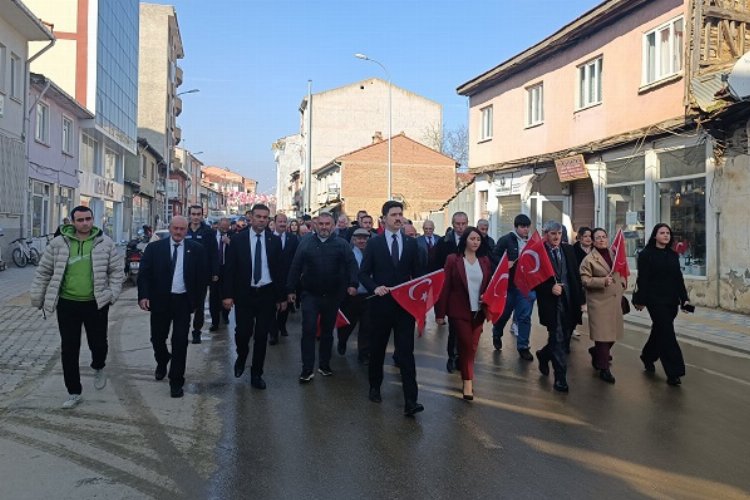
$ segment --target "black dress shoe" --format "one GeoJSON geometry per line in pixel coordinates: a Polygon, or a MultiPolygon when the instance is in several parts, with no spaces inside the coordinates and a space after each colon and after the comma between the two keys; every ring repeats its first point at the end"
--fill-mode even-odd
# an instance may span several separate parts
{"type": "Polygon", "coordinates": [[[473,394],[463,394],[463,399],[468,401],[472,401],[474,398],[473,394]]]}
{"type": "Polygon", "coordinates": [[[252,376],[251,379],[251,386],[257,389],[263,390],[266,389],[266,384],[264,380],[263,380],[261,376],[252,376]]]}
{"type": "Polygon", "coordinates": [[[404,414],[407,416],[412,416],[420,412],[424,411],[424,407],[420,404],[415,402],[407,402],[404,409],[404,414]]]}
{"type": "Polygon", "coordinates": [[[565,393],[569,392],[569,387],[565,379],[560,379],[555,381],[553,387],[556,391],[565,393]]]}
{"type": "Polygon", "coordinates": [[[164,379],[167,373],[167,366],[166,364],[162,365],[158,364],[155,370],[155,371],[154,375],[156,380],[159,381],[164,379]]]}
{"type": "Polygon", "coordinates": [[[615,379],[610,370],[606,369],[608,370],[600,370],[599,375],[600,379],[611,384],[615,384],[615,379]]]}
{"type": "Polygon", "coordinates": [[[678,377],[671,377],[667,379],[667,384],[674,387],[682,385],[681,384],[681,379],[678,377]]]}
{"type": "Polygon", "coordinates": [[[237,378],[241,377],[244,372],[245,366],[245,361],[243,360],[238,359],[235,363],[234,368],[234,376],[237,378]]]}
{"type": "Polygon", "coordinates": [[[371,387],[369,391],[369,393],[368,397],[370,401],[377,403],[381,403],[382,401],[381,393],[379,388],[371,387]]]}
{"type": "Polygon", "coordinates": [[[542,354],[540,350],[536,350],[536,354],[539,365],[539,370],[543,376],[548,376],[550,372],[549,367],[549,361],[543,358],[542,354]]]}
{"type": "Polygon", "coordinates": [[[182,387],[180,386],[171,386],[170,389],[170,396],[173,398],[180,398],[184,396],[184,392],[182,387]]]}
{"type": "Polygon", "coordinates": [[[656,369],[654,363],[649,361],[645,360],[643,355],[640,355],[640,358],[643,363],[644,367],[644,370],[649,373],[655,373],[656,369]]]}
{"type": "Polygon", "coordinates": [[[195,329],[192,333],[192,344],[201,344],[201,331],[195,329]]]}
{"type": "Polygon", "coordinates": [[[446,369],[448,373],[452,373],[456,370],[456,365],[455,358],[451,357],[449,357],[446,364],[446,369]]]}
{"type": "Polygon", "coordinates": [[[502,338],[498,336],[498,337],[493,336],[493,346],[496,351],[501,351],[502,349],[502,338]]]}
{"type": "Polygon", "coordinates": [[[213,324],[209,327],[209,331],[213,332],[218,331],[219,327],[219,325],[217,324],[213,324]]]}
{"type": "Polygon", "coordinates": [[[269,338],[269,345],[276,345],[280,342],[279,341],[278,335],[271,335],[269,338]]]}
{"type": "Polygon", "coordinates": [[[532,361],[535,359],[528,348],[526,349],[522,349],[518,350],[520,358],[526,361],[532,361]]]}

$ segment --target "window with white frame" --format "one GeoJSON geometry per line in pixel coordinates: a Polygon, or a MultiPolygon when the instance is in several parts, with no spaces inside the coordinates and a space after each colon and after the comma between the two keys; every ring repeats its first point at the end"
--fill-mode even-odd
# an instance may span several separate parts
{"type": "Polygon", "coordinates": [[[488,106],[481,109],[481,129],[480,140],[487,140],[492,139],[493,135],[493,106],[488,106]]]}
{"type": "Polygon", "coordinates": [[[0,93],[4,93],[6,89],[6,63],[7,51],[6,46],[0,43],[0,93]]]}
{"type": "Polygon", "coordinates": [[[22,65],[20,57],[13,53],[11,53],[10,62],[10,96],[14,98],[20,99],[22,91],[22,76],[23,74],[22,65]]]}
{"type": "Polygon", "coordinates": [[[528,127],[538,125],[544,122],[543,101],[543,84],[541,83],[527,88],[527,102],[526,125],[528,127]]]}
{"type": "Polygon", "coordinates": [[[85,134],[82,134],[81,145],[79,156],[79,166],[82,171],[90,173],[96,173],[97,169],[97,156],[98,144],[96,140],[85,134]]]}
{"type": "Polygon", "coordinates": [[[602,57],[599,57],[594,60],[588,62],[578,67],[578,97],[577,108],[581,109],[601,103],[602,99],[602,57]]]}
{"type": "Polygon", "coordinates": [[[679,73],[683,66],[684,19],[680,17],[644,34],[643,45],[643,69],[642,84],[647,85],[679,73]]]}
{"type": "Polygon", "coordinates": [[[36,140],[45,144],[49,144],[49,106],[42,102],[38,102],[36,106],[36,132],[35,136],[36,140]]]}
{"type": "Polygon", "coordinates": [[[62,122],[62,152],[69,154],[73,154],[73,120],[63,115],[62,122]]]}

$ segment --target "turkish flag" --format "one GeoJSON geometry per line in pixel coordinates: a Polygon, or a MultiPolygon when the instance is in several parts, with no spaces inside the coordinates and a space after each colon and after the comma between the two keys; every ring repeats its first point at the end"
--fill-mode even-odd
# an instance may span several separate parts
{"type": "Polygon", "coordinates": [[[439,298],[444,283],[445,277],[443,269],[439,270],[409,281],[390,289],[390,293],[394,300],[405,310],[415,318],[418,328],[419,336],[421,336],[424,329],[426,318],[426,313],[432,308],[439,298]]]}
{"type": "Polygon", "coordinates": [[[505,252],[489,283],[482,297],[482,301],[486,306],[487,314],[492,323],[496,323],[502,314],[506,303],[509,280],[509,266],[507,256],[505,252]]]}
{"type": "Polygon", "coordinates": [[[627,254],[624,237],[622,229],[619,229],[613,241],[612,246],[614,250],[614,255],[612,272],[618,272],[626,281],[626,287],[627,285],[627,280],[630,275],[629,265],[627,259],[627,254]]]}
{"type": "MultiPolygon", "coordinates": [[[[335,328],[341,328],[345,326],[350,325],[350,322],[340,309],[337,312],[335,324],[335,328]]],[[[320,338],[321,334],[320,319],[320,315],[318,315],[317,319],[316,338],[320,338]]]]}
{"type": "Polygon", "coordinates": [[[551,263],[543,242],[539,234],[535,231],[529,240],[515,263],[516,267],[514,279],[514,284],[524,296],[527,296],[531,290],[551,277],[555,274],[551,263]]]}

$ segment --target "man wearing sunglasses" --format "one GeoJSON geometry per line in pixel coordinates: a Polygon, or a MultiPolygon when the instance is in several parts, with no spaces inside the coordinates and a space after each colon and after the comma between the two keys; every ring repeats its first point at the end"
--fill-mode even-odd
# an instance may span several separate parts
{"type": "Polygon", "coordinates": [[[94,219],[92,209],[79,205],[71,211],[72,224],[64,225],[59,236],[55,237],[46,248],[36,272],[30,291],[32,305],[51,314],[56,310],[61,339],[61,353],[65,385],[69,395],[61,408],[70,409],[80,404],[82,390],[79,367],[81,327],[85,327],[88,344],[92,354],[91,367],[94,371],[94,385],[97,390],[104,389],[107,380],[104,370],[108,348],[107,335],[109,305],[114,303],[120,294],[124,277],[124,265],[113,241],[93,224],[94,219]]]}

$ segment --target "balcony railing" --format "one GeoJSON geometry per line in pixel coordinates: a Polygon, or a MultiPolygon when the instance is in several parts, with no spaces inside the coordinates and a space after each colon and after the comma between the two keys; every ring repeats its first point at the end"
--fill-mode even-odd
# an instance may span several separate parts
{"type": "Polygon", "coordinates": [[[176,66],[175,73],[175,82],[176,86],[178,86],[182,85],[183,81],[183,70],[180,66],[176,66]]]}
{"type": "Polygon", "coordinates": [[[173,103],[174,111],[175,116],[179,116],[181,114],[183,105],[182,100],[179,96],[175,96],[174,99],[173,103]]]}
{"type": "Polygon", "coordinates": [[[175,127],[173,130],[174,140],[174,144],[176,145],[180,143],[181,141],[182,136],[182,132],[180,127],[175,127]]]}

